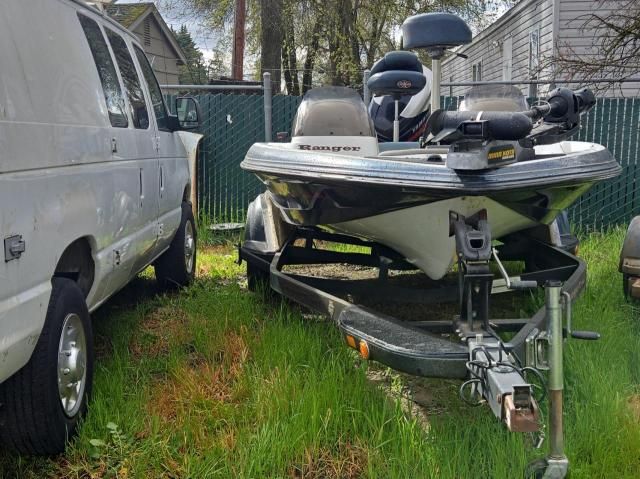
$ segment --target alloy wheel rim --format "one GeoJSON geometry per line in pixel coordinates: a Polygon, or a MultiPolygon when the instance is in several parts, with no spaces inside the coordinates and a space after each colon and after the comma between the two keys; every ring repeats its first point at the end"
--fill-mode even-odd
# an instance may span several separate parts
{"type": "Polygon", "coordinates": [[[192,273],[194,264],[195,242],[193,231],[193,227],[190,221],[187,221],[185,227],[185,242],[184,247],[185,263],[186,269],[188,273],[192,273]]]}
{"type": "Polygon", "coordinates": [[[86,358],[87,346],[85,332],[80,318],[75,312],[67,315],[64,321],[60,338],[58,352],[57,375],[59,396],[64,413],[71,418],[77,414],[82,404],[86,385],[86,358]]]}

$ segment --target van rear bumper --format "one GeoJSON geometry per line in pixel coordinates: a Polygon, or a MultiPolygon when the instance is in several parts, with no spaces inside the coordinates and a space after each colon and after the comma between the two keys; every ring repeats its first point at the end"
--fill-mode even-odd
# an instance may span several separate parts
{"type": "Polygon", "coordinates": [[[44,324],[52,287],[50,281],[46,281],[12,297],[0,300],[0,382],[4,381],[25,365],[29,360],[37,343],[44,324]]]}

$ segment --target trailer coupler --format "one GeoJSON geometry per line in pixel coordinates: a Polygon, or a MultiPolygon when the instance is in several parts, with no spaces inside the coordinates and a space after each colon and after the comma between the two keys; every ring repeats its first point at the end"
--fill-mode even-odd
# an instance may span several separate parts
{"type": "Polygon", "coordinates": [[[494,415],[507,425],[509,430],[515,432],[537,432],[541,429],[540,414],[538,404],[544,397],[544,391],[540,397],[535,398],[533,393],[537,386],[527,382],[525,376],[528,371],[533,372],[542,383],[542,377],[536,369],[528,367],[522,368],[518,366],[516,359],[510,350],[510,346],[493,337],[488,337],[478,334],[475,339],[469,339],[468,343],[470,360],[466,363],[471,378],[460,387],[460,396],[466,402],[471,404],[488,403],[494,415]]]}

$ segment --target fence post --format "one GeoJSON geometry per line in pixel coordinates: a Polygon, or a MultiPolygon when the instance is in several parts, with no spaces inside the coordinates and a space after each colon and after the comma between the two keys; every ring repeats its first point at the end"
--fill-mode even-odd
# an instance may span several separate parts
{"type": "Polygon", "coordinates": [[[365,69],[363,75],[363,99],[366,106],[368,107],[370,102],[370,91],[368,87],[368,82],[370,75],[370,71],[369,69],[365,69]]]}
{"type": "Polygon", "coordinates": [[[264,99],[265,131],[265,142],[272,142],[272,96],[271,75],[268,71],[263,74],[263,93],[264,99]]]}

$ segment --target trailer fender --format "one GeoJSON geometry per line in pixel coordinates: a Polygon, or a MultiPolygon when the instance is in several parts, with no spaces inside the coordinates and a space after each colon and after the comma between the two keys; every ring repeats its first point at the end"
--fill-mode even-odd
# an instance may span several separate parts
{"type": "Polygon", "coordinates": [[[626,298],[640,299],[640,216],[636,216],[631,222],[628,228],[623,244],[620,256],[619,269],[623,276],[623,293],[626,298]]]}
{"type": "Polygon", "coordinates": [[[293,231],[293,226],[283,221],[279,211],[274,205],[268,192],[258,195],[255,200],[251,202],[248,208],[244,239],[244,247],[253,250],[258,253],[268,255],[272,255],[278,252],[293,231]]]}
{"type": "Polygon", "coordinates": [[[634,217],[629,226],[624,240],[620,257],[619,267],[619,271],[631,275],[640,276],[640,216],[634,217]]]}

